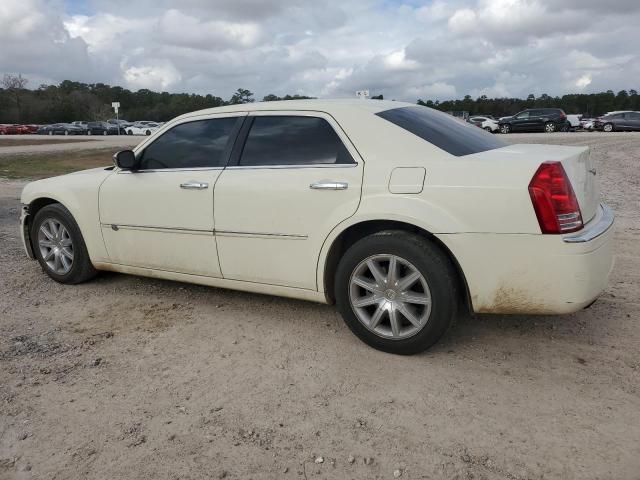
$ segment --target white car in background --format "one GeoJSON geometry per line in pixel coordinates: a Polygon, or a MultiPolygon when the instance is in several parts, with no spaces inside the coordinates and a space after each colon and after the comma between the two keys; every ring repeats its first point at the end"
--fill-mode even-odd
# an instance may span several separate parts
{"type": "Polygon", "coordinates": [[[566,116],[567,118],[567,122],[570,124],[569,129],[570,131],[574,131],[580,128],[581,128],[581,120],[583,116],[584,115],[578,114],[567,114],[566,116]]]}
{"type": "Polygon", "coordinates": [[[125,132],[126,130],[127,135],[144,135],[149,136],[154,133],[160,128],[160,124],[149,122],[144,123],[137,123],[130,126],[126,127],[125,132]]]}
{"type": "Polygon", "coordinates": [[[613,259],[613,212],[600,201],[595,165],[588,147],[511,144],[474,126],[429,108],[395,101],[304,100],[233,105],[186,114],[174,119],[133,149],[116,153],[114,165],[28,183],[22,193],[21,233],[26,251],[54,281],[71,285],[91,279],[99,269],[336,304],[345,322],[358,337],[376,349],[399,354],[414,354],[434,344],[446,331],[460,307],[478,313],[521,314],[558,314],[575,312],[592,304],[606,286],[613,259]]]}
{"type": "Polygon", "coordinates": [[[471,123],[480,123],[482,128],[487,131],[493,133],[499,131],[499,126],[498,121],[492,118],[481,116],[474,116],[469,119],[471,123]]]}

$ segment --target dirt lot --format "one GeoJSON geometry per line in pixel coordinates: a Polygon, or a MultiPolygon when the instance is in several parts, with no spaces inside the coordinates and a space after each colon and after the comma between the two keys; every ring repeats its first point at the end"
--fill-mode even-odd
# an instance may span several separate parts
{"type": "Polygon", "coordinates": [[[640,134],[564,134],[508,135],[510,141],[593,145],[599,164],[598,170],[605,199],[617,212],[616,266],[606,293],[588,310],[564,317],[488,316],[461,318],[440,343],[425,354],[406,358],[381,353],[364,346],[349,332],[331,306],[107,273],[87,284],[66,287],[52,282],[23,254],[17,231],[18,197],[23,181],[0,181],[0,478],[49,479],[198,479],[202,478],[267,479],[355,478],[466,479],[640,479],[640,193],[640,134]]]}

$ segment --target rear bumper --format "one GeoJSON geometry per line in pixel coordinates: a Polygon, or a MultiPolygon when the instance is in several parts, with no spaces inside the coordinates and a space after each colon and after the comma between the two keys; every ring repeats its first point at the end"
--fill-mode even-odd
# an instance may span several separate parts
{"type": "Polygon", "coordinates": [[[595,218],[581,231],[564,237],[553,235],[467,234],[451,234],[438,236],[447,245],[458,261],[466,278],[473,311],[479,313],[522,314],[560,314],[576,312],[593,303],[606,287],[613,264],[613,247],[614,219],[613,212],[605,205],[601,205],[595,218]]]}

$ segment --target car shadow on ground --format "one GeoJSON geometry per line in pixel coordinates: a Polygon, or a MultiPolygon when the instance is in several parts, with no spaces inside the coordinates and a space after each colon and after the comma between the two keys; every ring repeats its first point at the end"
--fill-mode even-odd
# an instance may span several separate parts
{"type": "MultiPolygon", "coordinates": [[[[452,325],[439,342],[420,356],[429,357],[463,351],[469,354],[480,347],[484,356],[493,351],[503,355],[505,351],[524,349],[531,350],[554,343],[555,348],[562,349],[563,345],[592,344],[607,328],[606,322],[602,322],[603,310],[617,307],[604,295],[600,300],[587,309],[568,315],[473,315],[463,311],[458,313],[452,325]]],[[[224,307],[235,311],[262,312],[265,321],[273,323],[273,328],[289,329],[289,322],[296,322],[298,328],[307,329],[312,336],[326,335],[328,326],[338,336],[332,337],[332,341],[345,342],[344,349],[360,343],[348,329],[333,306],[287,298],[178,282],[127,275],[111,272],[101,272],[94,282],[112,290],[126,292],[137,288],[147,301],[165,302],[188,301],[190,305],[198,305],[203,309],[224,307]]]]}

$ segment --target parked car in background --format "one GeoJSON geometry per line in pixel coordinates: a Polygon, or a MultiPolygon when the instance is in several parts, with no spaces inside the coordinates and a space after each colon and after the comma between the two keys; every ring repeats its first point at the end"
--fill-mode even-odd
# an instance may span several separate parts
{"type": "Polygon", "coordinates": [[[82,127],[69,123],[62,123],[58,124],[55,124],[48,132],[49,135],[55,135],[59,134],[64,135],[81,135],[85,133],[85,131],[82,127]]]}
{"type": "Polygon", "coordinates": [[[595,165],[588,147],[508,144],[498,137],[436,110],[397,101],[302,100],[225,106],[182,115],[132,149],[116,153],[113,168],[98,168],[29,183],[22,192],[21,234],[27,255],[39,262],[44,272],[57,282],[73,285],[94,277],[99,269],[337,304],[345,323],[360,339],[375,348],[400,355],[421,352],[439,340],[454,319],[458,306],[476,313],[555,314],[576,312],[591,304],[605,288],[613,262],[613,212],[600,201],[595,165]]]}
{"type": "Polygon", "coordinates": [[[595,118],[594,127],[597,130],[601,130],[605,132],[620,131],[636,131],[640,130],[640,112],[636,111],[629,111],[625,112],[621,112],[611,113],[601,117],[595,118]]]}
{"type": "MultiPolygon", "coordinates": [[[[102,122],[89,122],[87,125],[86,135],[117,135],[119,128],[117,124],[113,124],[106,122],[102,122]]],[[[126,134],[124,127],[120,127],[120,134],[126,134]]]]}
{"type": "Polygon", "coordinates": [[[110,119],[106,122],[115,125],[120,125],[120,127],[126,127],[132,125],[133,125],[133,123],[123,119],[110,119]]]}
{"type": "Polygon", "coordinates": [[[562,109],[554,108],[541,108],[539,109],[528,109],[520,112],[510,117],[502,117],[499,121],[499,126],[501,133],[505,134],[518,131],[543,131],[548,133],[567,130],[570,126],[565,113],[562,109]]]}
{"type": "Polygon", "coordinates": [[[21,125],[15,124],[2,124],[4,125],[0,125],[0,134],[3,135],[15,134],[19,134],[23,133],[22,128],[21,130],[21,125]]]}
{"type": "Polygon", "coordinates": [[[157,123],[149,122],[145,124],[134,124],[125,128],[126,133],[129,135],[144,135],[148,136],[157,131],[160,126],[157,123]]]}
{"type": "Polygon", "coordinates": [[[584,118],[584,117],[580,120],[581,128],[584,130],[589,131],[593,131],[594,127],[594,123],[595,119],[591,118],[584,118]]]}
{"type": "Polygon", "coordinates": [[[485,130],[492,133],[499,131],[499,126],[498,122],[494,119],[487,116],[473,116],[469,118],[471,122],[476,124],[485,130]]]}
{"type": "Polygon", "coordinates": [[[82,128],[86,133],[88,123],[87,121],[73,121],[72,124],[82,128]]]}
{"type": "Polygon", "coordinates": [[[569,130],[574,131],[580,128],[581,128],[581,124],[580,119],[581,121],[582,115],[580,114],[568,114],[567,117],[567,121],[569,125],[569,130]]]}
{"type": "Polygon", "coordinates": [[[33,134],[37,133],[38,129],[39,129],[39,125],[33,124],[29,124],[27,125],[23,125],[24,133],[29,134],[33,134]]]}

